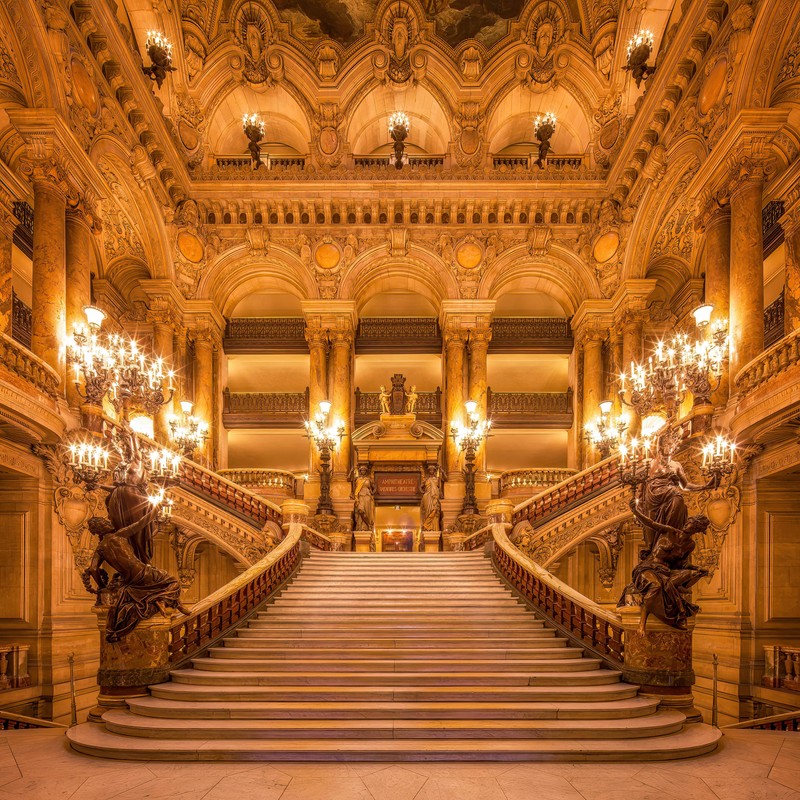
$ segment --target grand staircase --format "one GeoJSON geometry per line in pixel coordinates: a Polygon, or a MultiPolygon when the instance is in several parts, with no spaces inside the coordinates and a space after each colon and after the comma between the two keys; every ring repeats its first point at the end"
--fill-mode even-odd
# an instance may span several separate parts
{"type": "Polygon", "coordinates": [[[246,624],[187,668],[173,671],[169,682],[150,687],[150,695],[130,700],[129,709],[106,712],[103,725],[85,724],[69,730],[74,749],[103,757],[151,760],[348,760],[352,761],[477,760],[620,760],[669,759],[697,755],[715,749],[720,733],[702,724],[686,725],[680,712],[659,709],[655,700],[637,694],[637,687],[621,682],[621,676],[567,641],[518,601],[496,575],[489,560],[479,553],[371,554],[313,552],[290,585],[246,624]]]}

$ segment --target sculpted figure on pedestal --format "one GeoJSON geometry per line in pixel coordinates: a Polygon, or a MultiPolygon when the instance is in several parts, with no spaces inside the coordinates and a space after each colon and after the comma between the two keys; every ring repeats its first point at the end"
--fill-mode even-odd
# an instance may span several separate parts
{"type": "Polygon", "coordinates": [[[355,479],[353,495],[355,500],[354,515],[354,531],[372,531],[374,527],[375,504],[374,499],[374,483],[366,465],[361,465],[358,469],[358,474],[355,479]]]}
{"type": "Polygon", "coordinates": [[[414,414],[416,407],[418,399],[418,394],[416,390],[416,386],[412,385],[409,392],[406,393],[406,414],[414,414]]]}
{"type": "Polygon", "coordinates": [[[386,390],[385,385],[381,385],[380,390],[380,398],[381,414],[390,414],[390,404],[391,394],[386,390]]]}
{"type": "Polygon", "coordinates": [[[432,465],[428,469],[422,485],[423,491],[421,502],[421,519],[423,531],[440,531],[441,503],[441,487],[437,467],[432,465]]]}

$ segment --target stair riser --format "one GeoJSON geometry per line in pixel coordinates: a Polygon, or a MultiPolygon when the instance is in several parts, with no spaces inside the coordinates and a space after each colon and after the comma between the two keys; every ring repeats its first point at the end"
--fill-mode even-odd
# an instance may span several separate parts
{"type": "Polygon", "coordinates": [[[580,659],[584,651],[577,648],[552,648],[540,650],[531,649],[514,651],[499,650],[456,650],[420,649],[405,651],[401,649],[313,649],[291,650],[260,648],[241,648],[232,643],[223,647],[211,648],[210,655],[214,658],[229,659],[252,658],[273,660],[279,663],[288,660],[313,661],[332,659],[349,661],[393,659],[399,663],[423,661],[427,663],[441,661],[456,662],[460,660],[479,660],[493,663],[502,663],[508,660],[527,660],[533,662],[549,659],[580,659]]]}
{"type": "Polygon", "coordinates": [[[495,673],[529,671],[538,673],[545,672],[556,672],[560,674],[591,669],[599,667],[599,661],[586,659],[565,660],[553,663],[530,661],[494,661],[487,667],[486,662],[475,663],[468,661],[464,663],[455,662],[383,661],[377,660],[355,661],[340,660],[321,663],[313,660],[301,661],[247,661],[245,666],[240,660],[223,658],[193,660],[193,665],[202,670],[224,672],[245,669],[257,672],[267,672],[296,671],[304,677],[320,671],[341,670],[351,672],[385,673],[390,676],[396,672],[408,672],[413,671],[421,673],[454,672],[472,672],[490,669],[495,673]]]}
{"type": "Polygon", "coordinates": [[[367,648],[392,646],[433,649],[453,644],[464,645],[474,644],[478,641],[489,643],[493,647],[522,647],[542,645],[546,646],[566,644],[566,640],[556,638],[552,632],[544,632],[540,637],[524,636],[509,638],[484,636],[478,637],[474,635],[461,639],[452,639],[444,643],[437,637],[427,637],[416,634],[388,639],[384,636],[344,637],[329,637],[308,632],[306,636],[294,634],[289,638],[264,632],[241,630],[235,640],[238,646],[247,647],[279,646],[288,648],[316,646],[327,647],[350,647],[367,648]]]}

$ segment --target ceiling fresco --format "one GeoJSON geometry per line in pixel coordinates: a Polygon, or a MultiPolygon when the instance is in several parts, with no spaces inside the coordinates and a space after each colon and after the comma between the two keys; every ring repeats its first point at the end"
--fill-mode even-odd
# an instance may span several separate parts
{"type": "MultiPolygon", "coordinates": [[[[379,0],[272,0],[283,19],[291,24],[294,35],[312,46],[323,38],[329,37],[346,46],[357,40],[364,32],[366,23],[374,20],[379,0]]],[[[525,5],[526,0],[422,0],[427,16],[435,22],[437,33],[451,45],[456,46],[466,39],[476,39],[490,48],[508,32],[510,21],[517,18],[525,5]]]]}

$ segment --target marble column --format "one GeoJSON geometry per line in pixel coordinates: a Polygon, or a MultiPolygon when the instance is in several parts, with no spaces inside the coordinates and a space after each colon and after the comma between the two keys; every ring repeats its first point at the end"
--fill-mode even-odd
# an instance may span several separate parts
{"type": "MultiPolygon", "coordinates": [[[[731,219],[730,208],[720,207],[712,212],[705,223],[705,244],[704,257],[705,279],[705,302],[714,306],[712,321],[730,318],[731,254],[731,219]]],[[[729,372],[727,368],[722,376],[718,390],[712,394],[711,400],[714,405],[723,405],[727,402],[729,394],[729,372]]]]}
{"type": "MultiPolygon", "coordinates": [[[[214,415],[214,337],[209,331],[200,331],[195,334],[194,343],[194,406],[193,413],[206,422],[213,425],[214,415]]],[[[205,446],[205,455],[208,463],[213,463],[214,454],[213,449],[213,439],[208,439],[205,446]]]]}
{"type": "Polygon", "coordinates": [[[190,365],[188,363],[187,344],[187,331],[185,327],[178,325],[173,330],[172,352],[173,356],[173,367],[177,377],[176,381],[177,389],[173,401],[173,409],[175,414],[181,414],[180,401],[185,400],[194,401],[189,388],[190,365]]]}
{"type": "Polygon", "coordinates": [[[352,403],[353,391],[352,383],[353,367],[353,348],[354,336],[352,331],[331,330],[331,352],[329,376],[332,408],[330,420],[343,423],[345,432],[337,448],[334,458],[334,470],[337,475],[345,478],[349,475],[351,466],[352,403]]]}
{"type": "Polygon", "coordinates": [[[457,328],[445,331],[445,417],[443,423],[446,438],[445,443],[445,468],[449,480],[460,479],[459,451],[453,439],[449,435],[451,421],[464,421],[464,366],[466,343],[466,331],[457,328]]]}
{"type": "Polygon", "coordinates": [[[32,351],[55,370],[62,380],[62,392],[66,381],[64,341],[66,337],[66,298],[65,227],[66,197],[63,185],[54,181],[34,176],[34,208],[35,220],[33,237],[32,282],[32,351]]]}
{"type": "MultiPolygon", "coordinates": [[[[166,369],[172,369],[173,355],[173,330],[170,324],[164,319],[153,320],[153,349],[156,356],[160,357],[165,361],[166,369]]],[[[166,445],[169,441],[169,426],[168,421],[173,412],[173,403],[166,403],[157,410],[154,419],[154,432],[156,441],[166,445]]],[[[211,424],[213,424],[211,417],[207,415],[204,419],[211,424]]]]}
{"type": "Polygon", "coordinates": [[[733,380],[740,370],[763,351],[764,327],[762,206],[763,181],[759,168],[753,167],[750,178],[742,179],[730,196],[731,220],[730,318],[731,351],[730,364],[730,375],[733,380]]]}
{"type": "MultiPolygon", "coordinates": [[[[590,331],[585,334],[583,344],[583,391],[582,402],[583,416],[581,428],[581,433],[585,424],[599,413],[599,403],[604,400],[603,368],[602,351],[604,335],[598,331],[590,331]]],[[[587,446],[584,450],[584,468],[592,463],[594,455],[591,447],[587,446]]]]}
{"type": "MultiPolygon", "coordinates": [[[[67,211],[65,228],[66,246],[66,321],[67,331],[71,331],[76,324],[83,324],[85,320],[84,307],[91,303],[91,277],[95,262],[93,234],[90,225],[90,221],[81,208],[74,208],[67,211]]],[[[66,395],[68,403],[72,408],[79,408],[83,402],[72,380],[72,376],[68,376],[66,395]]]]}
{"type": "Polygon", "coordinates": [[[488,349],[492,334],[490,330],[474,330],[470,330],[469,339],[468,398],[478,404],[478,413],[484,418],[487,414],[487,373],[488,349]]]}
{"type": "MultiPolygon", "coordinates": [[[[328,399],[327,355],[328,341],[327,331],[317,328],[306,327],[305,336],[309,349],[309,404],[308,415],[310,419],[318,412],[320,402],[328,399]]],[[[311,480],[318,480],[319,458],[315,445],[309,441],[311,455],[310,460],[311,467],[309,476],[311,480]]]]}
{"type": "Polygon", "coordinates": [[[781,224],[784,230],[786,251],[784,302],[784,334],[786,335],[800,328],[800,200],[794,207],[782,217],[781,224]]]}
{"type": "MultiPolygon", "coordinates": [[[[640,315],[633,313],[628,313],[622,323],[622,344],[621,371],[630,375],[630,366],[632,361],[641,362],[643,355],[643,320],[640,315]]],[[[628,406],[624,406],[624,411],[629,418],[628,434],[633,435],[638,433],[642,424],[636,411],[628,406]]],[[[630,400],[629,396],[625,398],[630,400]]]]}
{"type": "Polygon", "coordinates": [[[8,336],[12,336],[13,274],[12,262],[13,230],[13,219],[10,215],[6,215],[0,207],[0,331],[8,336]]]}

